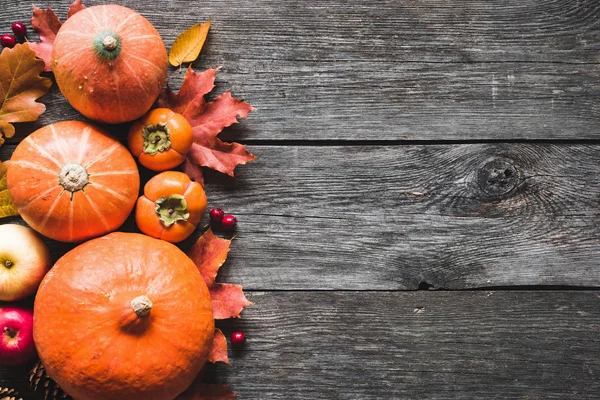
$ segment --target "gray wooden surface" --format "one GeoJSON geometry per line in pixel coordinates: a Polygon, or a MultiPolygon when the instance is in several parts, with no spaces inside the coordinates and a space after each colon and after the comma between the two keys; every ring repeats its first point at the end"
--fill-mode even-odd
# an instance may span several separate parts
{"type": "MultiPolygon", "coordinates": [[[[241,319],[221,324],[226,333],[242,328],[250,338],[245,349],[230,352],[232,367],[218,366],[208,373],[208,381],[229,384],[243,399],[600,399],[598,351],[600,283],[600,150],[600,2],[596,0],[501,1],[323,0],[304,1],[212,0],[201,2],[120,1],[150,18],[169,47],[181,30],[211,17],[213,27],[196,68],[223,66],[217,77],[216,94],[228,89],[258,108],[247,120],[223,132],[222,138],[246,142],[258,160],[238,169],[236,180],[208,172],[206,185],[210,206],[222,206],[239,217],[240,226],[220,280],[244,285],[255,306],[243,312],[241,319]]],[[[35,123],[17,125],[17,136],[0,149],[0,160],[7,160],[20,139],[39,127],[62,119],[81,119],[55,88],[43,99],[49,110],[35,123]]],[[[2,3],[0,26],[7,31],[12,20],[29,20],[30,4],[11,0],[2,3]]],[[[24,387],[25,369],[0,368],[0,384],[24,387]]],[[[52,6],[63,18],[68,2],[47,1],[36,6],[52,6]]],[[[173,68],[168,82],[176,88],[181,82],[182,74],[173,68]]],[[[49,241],[55,258],[70,247],[49,241]]],[[[125,125],[112,128],[122,138],[125,125]]],[[[131,219],[122,229],[136,230],[131,219]]],[[[24,399],[38,399],[28,391],[24,399]]]]}

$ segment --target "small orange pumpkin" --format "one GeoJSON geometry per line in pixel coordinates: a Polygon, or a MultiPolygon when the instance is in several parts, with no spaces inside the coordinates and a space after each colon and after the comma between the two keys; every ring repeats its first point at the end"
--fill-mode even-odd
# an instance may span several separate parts
{"type": "Polygon", "coordinates": [[[54,40],[51,61],[51,66],[57,83],[63,95],[73,107],[90,119],[107,123],[119,123],[137,119],[148,111],[158,96],[166,78],[168,67],[168,61],[166,49],[158,32],[147,19],[129,8],[117,5],[100,5],[86,8],[76,13],[63,24],[54,40]]]}
{"type": "Polygon", "coordinates": [[[24,220],[35,230],[45,236],[59,241],[76,242],[105,234],[120,227],[133,209],[139,192],[140,178],[135,161],[125,146],[99,128],[84,122],[76,121],[63,121],[43,127],[26,137],[16,148],[8,164],[7,175],[7,187],[13,203],[24,220]]]}
{"type": "Polygon", "coordinates": [[[82,244],[60,258],[41,283],[34,305],[34,340],[41,360],[49,376],[56,381],[65,392],[79,400],[172,400],[189,386],[207,361],[214,333],[214,321],[210,294],[195,264],[177,247],[167,242],[139,234],[115,232],[82,244]]]}

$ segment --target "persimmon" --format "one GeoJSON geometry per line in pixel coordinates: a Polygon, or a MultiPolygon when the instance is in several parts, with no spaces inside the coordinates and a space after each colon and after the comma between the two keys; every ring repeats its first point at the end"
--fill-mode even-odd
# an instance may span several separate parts
{"type": "Polygon", "coordinates": [[[144,194],[138,198],[135,214],[135,218],[138,228],[147,235],[174,243],[184,240],[191,235],[202,218],[206,208],[207,200],[203,187],[198,183],[192,181],[186,173],[175,171],[166,171],[155,176],[148,181],[144,188],[144,194]]]}
{"type": "Polygon", "coordinates": [[[157,108],[149,112],[140,119],[133,123],[129,131],[128,144],[130,150],[143,166],[155,171],[165,171],[180,165],[185,159],[193,144],[192,127],[184,116],[167,108],[157,108]]]}

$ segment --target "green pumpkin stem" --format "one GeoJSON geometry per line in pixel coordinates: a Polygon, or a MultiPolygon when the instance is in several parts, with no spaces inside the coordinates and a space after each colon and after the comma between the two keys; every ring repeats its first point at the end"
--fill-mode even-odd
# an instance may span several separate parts
{"type": "Polygon", "coordinates": [[[113,60],[119,56],[121,51],[122,46],[122,42],[120,36],[115,33],[111,31],[106,30],[101,32],[94,38],[93,42],[93,46],[95,50],[97,55],[102,59],[108,61],[113,60]]]}
{"type": "Polygon", "coordinates": [[[187,201],[182,195],[174,194],[174,195],[162,197],[155,201],[156,208],[156,212],[159,216],[160,220],[164,226],[169,227],[178,221],[186,221],[189,217],[189,213],[187,210],[187,201]]]}
{"type": "Polygon", "coordinates": [[[153,155],[159,152],[167,151],[171,146],[169,127],[166,123],[161,122],[155,125],[150,124],[143,127],[142,131],[142,135],[144,139],[144,153],[153,155]]]}

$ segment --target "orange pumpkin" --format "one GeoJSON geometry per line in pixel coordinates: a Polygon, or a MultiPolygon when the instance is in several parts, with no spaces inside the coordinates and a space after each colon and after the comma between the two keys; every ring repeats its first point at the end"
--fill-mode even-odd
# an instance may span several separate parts
{"type": "Polygon", "coordinates": [[[34,339],[40,358],[47,372],[68,394],[79,400],[172,400],[190,385],[207,360],[214,332],[214,320],[209,292],[195,264],[177,247],[167,242],[139,234],[116,232],[80,245],[62,257],[45,277],[36,296],[34,307],[34,339]]]}
{"type": "Polygon", "coordinates": [[[167,171],[159,174],[150,179],[144,187],[144,194],[138,199],[135,214],[136,223],[141,231],[150,236],[172,242],[180,242],[190,236],[196,228],[205,211],[207,203],[206,194],[201,184],[191,181],[186,173],[175,171],[167,171]]]}
{"type": "Polygon", "coordinates": [[[129,131],[128,140],[128,146],[133,155],[139,159],[140,164],[154,171],[164,171],[174,168],[183,163],[193,144],[193,134],[192,127],[183,115],[166,108],[158,108],[152,110],[132,125],[129,131]]]}
{"type": "Polygon", "coordinates": [[[46,236],[60,241],[77,242],[101,235],[117,229],[126,219],[134,207],[139,191],[140,179],[135,161],[125,146],[97,127],[80,121],[63,121],[41,128],[24,139],[16,148],[8,165],[7,174],[7,185],[10,196],[23,219],[35,230],[46,236]]]}
{"type": "Polygon", "coordinates": [[[117,5],[101,5],[87,8],[76,13],[63,24],[54,40],[51,61],[51,66],[57,83],[63,95],[73,107],[90,119],[107,123],[119,123],[139,118],[148,111],[158,96],[165,81],[168,68],[168,61],[166,49],[158,32],[147,19],[129,8],[117,5]]]}

